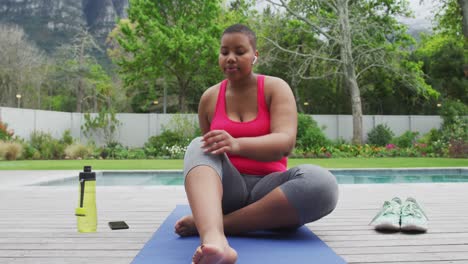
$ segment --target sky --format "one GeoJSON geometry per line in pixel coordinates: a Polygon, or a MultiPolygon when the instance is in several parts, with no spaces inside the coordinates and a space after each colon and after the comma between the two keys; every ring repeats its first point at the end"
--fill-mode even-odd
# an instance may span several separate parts
{"type": "Polygon", "coordinates": [[[410,8],[414,11],[415,18],[401,18],[400,21],[411,26],[411,27],[418,28],[430,29],[433,27],[432,22],[433,24],[434,11],[437,6],[436,1],[432,0],[424,0],[422,4],[420,4],[420,0],[409,0],[410,4],[410,8]]]}
{"type": "MultiPolygon", "coordinates": [[[[408,0],[410,4],[410,8],[414,11],[414,18],[400,18],[399,20],[404,23],[407,24],[413,28],[430,30],[433,27],[432,22],[434,14],[433,13],[435,9],[437,0],[424,0],[420,4],[421,0],[408,0]]],[[[257,0],[257,6],[261,9],[267,4],[265,0],[257,0]]]]}

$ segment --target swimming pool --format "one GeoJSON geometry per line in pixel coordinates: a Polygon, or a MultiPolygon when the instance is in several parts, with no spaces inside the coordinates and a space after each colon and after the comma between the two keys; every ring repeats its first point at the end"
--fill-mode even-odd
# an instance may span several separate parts
{"type": "MultiPolygon", "coordinates": [[[[334,169],[330,170],[335,176],[339,184],[374,184],[397,183],[437,183],[460,182],[468,182],[468,168],[451,168],[449,169],[334,169]]],[[[97,186],[171,186],[183,185],[182,171],[103,171],[97,173],[97,186]]],[[[33,184],[36,186],[75,186],[78,182],[78,176],[33,184]]]]}

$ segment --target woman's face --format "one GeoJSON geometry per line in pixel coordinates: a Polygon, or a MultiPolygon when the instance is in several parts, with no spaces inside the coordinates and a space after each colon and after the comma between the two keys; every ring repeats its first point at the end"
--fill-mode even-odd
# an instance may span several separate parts
{"type": "Polygon", "coordinates": [[[241,78],[249,75],[252,71],[252,63],[256,54],[249,40],[248,36],[242,33],[227,33],[222,36],[221,42],[221,47],[219,55],[219,64],[221,69],[227,78],[233,80],[241,78]]]}

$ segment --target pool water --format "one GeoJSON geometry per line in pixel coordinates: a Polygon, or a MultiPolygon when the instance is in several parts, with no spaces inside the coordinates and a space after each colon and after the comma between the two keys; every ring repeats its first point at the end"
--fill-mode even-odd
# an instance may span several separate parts
{"type": "MultiPolygon", "coordinates": [[[[455,169],[373,169],[331,170],[337,179],[339,184],[374,184],[397,183],[437,183],[460,182],[468,182],[468,168],[457,168],[455,169]]],[[[96,186],[153,186],[162,185],[166,186],[183,185],[184,180],[181,171],[103,171],[96,174],[96,186]]],[[[63,179],[40,183],[34,185],[45,186],[75,186],[78,182],[78,176],[63,179]]]]}

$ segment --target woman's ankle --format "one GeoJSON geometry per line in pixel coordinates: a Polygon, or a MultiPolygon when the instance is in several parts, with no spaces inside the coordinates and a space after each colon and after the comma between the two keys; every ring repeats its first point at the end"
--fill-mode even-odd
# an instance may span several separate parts
{"type": "Polygon", "coordinates": [[[201,244],[205,244],[222,245],[224,246],[228,244],[228,242],[224,232],[214,231],[209,231],[211,232],[206,232],[202,235],[200,235],[201,244]]]}

